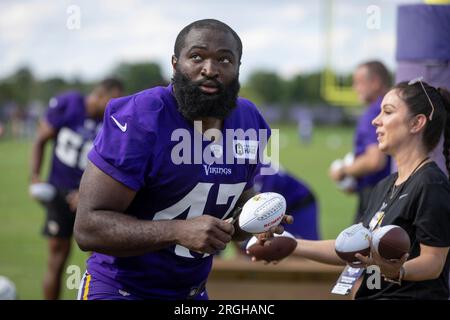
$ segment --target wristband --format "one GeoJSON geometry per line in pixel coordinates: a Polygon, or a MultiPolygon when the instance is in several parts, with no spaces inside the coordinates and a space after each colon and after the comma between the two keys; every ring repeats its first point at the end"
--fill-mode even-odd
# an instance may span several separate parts
{"type": "Polygon", "coordinates": [[[403,266],[402,266],[399,271],[399,275],[398,275],[397,279],[392,279],[385,277],[384,278],[385,281],[387,282],[394,283],[400,286],[405,274],[405,270],[403,266]]]}

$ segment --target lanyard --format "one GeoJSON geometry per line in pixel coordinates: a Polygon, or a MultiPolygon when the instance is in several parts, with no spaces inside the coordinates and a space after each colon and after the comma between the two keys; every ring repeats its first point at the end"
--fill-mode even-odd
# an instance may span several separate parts
{"type": "MultiPolygon", "coordinates": [[[[413,176],[423,163],[424,163],[430,158],[426,156],[416,167],[405,181],[400,185],[396,187],[395,184],[395,179],[391,187],[386,193],[383,198],[382,204],[380,208],[375,214],[372,218],[369,224],[369,230],[372,232],[380,226],[385,216],[385,213],[389,207],[393,204],[395,200],[407,184],[411,177],[413,176]]],[[[346,295],[350,293],[358,278],[360,278],[364,271],[364,268],[353,268],[347,265],[342,272],[336,284],[333,288],[331,292],[335,294],[346,295]]]]}
{"type": "Polygon", "coordinates": [[[421,166],[423,164],[430,158],[428,156],[422,160],[416,167],[405,181],[400,185],[396,187],[395,184],[395,179],[391,187],[388,191],[384,197],[383,202],[379,209],[372,218],[369,224],[369,229],[371,232],[378,228],[381,224],[385,216],[385,212],[389,209],[396,199],[401,191],[402,191],[410,179],[417,171],[421,166]]]}

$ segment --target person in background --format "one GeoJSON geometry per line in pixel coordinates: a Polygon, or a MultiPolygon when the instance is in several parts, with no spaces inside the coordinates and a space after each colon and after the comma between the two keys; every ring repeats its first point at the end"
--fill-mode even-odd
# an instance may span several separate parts
{"type": "Polygon", "coordinates": [[[376,129],[371,123],[381,109],[381,102],[383,97],[387,92],[391,82],[389,73],[385,66],[379,61],[369,61],[358,66],[353,75],[353,86],[361,101],[368,104],[364,112],[360,117],[358,121],[354,138],[354,161],[350,164],[342,166],[337,170],[330,170],[329,174],[333,181],[338,182],[349,176],[356,178],[356,191],[358,198],[358,205],[356,214],[354,220],[357,221],[361,218],[368,204],[368,200],[375,185],[384,178],[390,174],[390,158],[379,150],[377,140],[376,129]]]}
{"type": "MultiPolygon", "coordinates": [[[[49,142],[53,142],[52,157],[48,183],[54,192],[54,196],[43,203],[46,209],[46,218],[43,233],[48,239],[48,257],[47,268],[43,282],[43,291],[45,299],[53,300],[60,298],[61,280],[64,267],[70,252],[76,210],[78,203],[78,189],[83,171],[87,162],[87,154],[90,150],[94,139],[101,127],[105,108],[110,99],[122,96],[123,86],[120,81],[111,78],[104,80],[97,85],[89,95],[83,96],[80,92],[74,91],[66,92],[50,100],[48,109],[44,117],[40,122],[32,148],[30,167],[30,190],[34,190],[36,186],[41,185],[41,172],[45,147],[49,142]]],[[[36,197],[36,193],[31,192],[32,197],[36,197]]]]}
{"type": "MultiPolygon", "coordinates": [[[[389,91],[383,99],[381,112],[372,122],[376,129],[378,148],[383,152],[392,156],[397,166],[398,171],[379,182],[372,191],[367,208],[361,220],[364,226],[373,230],[385,225],[398,225],[407,232],[411,241],[411,249],[401,259],[395,260],[384,259],[373,249],[370,256],[355,255],[362,263],[363,268],[374,264],[379,267],[382,276],[380,289],[367,286],[370,274],[364,271],[362,280],[355,297],[357,299],[449,299],[449,281],[450,259],[448,254],[450,246],[450,183],[446,175],[429,156],[438,143],[442,133],[444,134],[444,155],[447,169],[450,168],[449,148],[450,144],[450,93],[444,89],[437,89],[420,80],[416,82],[401,82],[389,91]]],[[[344,261],[339,258],[335,251],[335,240],[312,241],[300,239],[294,255],[329,264],[344,265],[344,261]]]]}

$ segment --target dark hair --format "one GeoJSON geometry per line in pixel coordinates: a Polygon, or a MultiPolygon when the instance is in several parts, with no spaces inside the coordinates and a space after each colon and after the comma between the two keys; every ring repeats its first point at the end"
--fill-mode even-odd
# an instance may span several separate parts
{"type": "Polygon", "coordinates": [[[237,46],[239,58],[239,62],[242,56],[242,42],[240,38],[234,30],[226,24],[220,21],[213,19],[204,19],[193,22],[182,29],[178,35],[175,42],[174,49],[174,54],[178,59],[182,49],[184,45],[187,34],[193,29],[209,29],[221,31],[226,33],[227,32],[231,33],[237,42],[237,46]]]}
{"type": "Polygon", "coordinates": [[[125,91],[124,90],[123,82],[118,79],[114,78],[107,78],[103,80],[97,85],[103,88],[108,92],[110,92],[115,89],[121,92],[125,91]]]}
{"type": "Polygon", "coordinates": [[[383,85],[388,89],[391,85],[391,76],[388,70],[382,62],[375,60],[371,61],[368,61],[359,65],[359,67],[365,67],[367,68],[369,77],[373,77],[374,75],[379,78],[383,85]]]}
{"type": "Polygon", "coordinates": [[[400,96],[405,102],[409,109],[410,113],[414,116],[419,114],[423,114],[428,118],[423,135],[424,144],[428,152],[434,149],[437,145],[440,139],[442,133],[444,133],[444,147],[443,153],[445,158],[447,171],[450,173],[450,161],[449,157],[450,147],[450,93],[446,89],[433,87],[422,81],[422,83],[434,107],[433,120],[429,120],[432,109],[428,98],[419,82],[410,85],[406,82],[402,82],[394,86],[393,89],[398,90],[400,96]]]}
{"type": "Polygon", "coordinates": [[[446,166],[449,176],[449,181],[450,179],[450,92],[447,90],[443,88],[439,88],[437,89],[441,97],[442,102],[446,112],[446,122],[444,128],[444,138],[443,153],[445,158],[446,166]]]}

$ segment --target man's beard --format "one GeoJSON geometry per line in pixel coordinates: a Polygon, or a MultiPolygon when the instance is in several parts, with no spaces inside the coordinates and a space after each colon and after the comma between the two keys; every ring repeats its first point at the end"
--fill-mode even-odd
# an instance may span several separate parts
{"type": "Polygon", "coordinates": [[[238,77],[235,78],[229,85],[225,86],[214,79],[208,79],[206,78],[200,81],[193,82],[184,74],[177,69],[172,80],[175,89],[174,94],[178,104],[178,109],[184,117],[192,121],[199,118],[210,117],[216,118],[221,120],[226,118],[236,106],[238,93],[240,88],[238,77]],[[208,94],[201,91],[200,87],[205,81],[214,82],[218,89],[217,93],[212,94],[208,94]]]}

